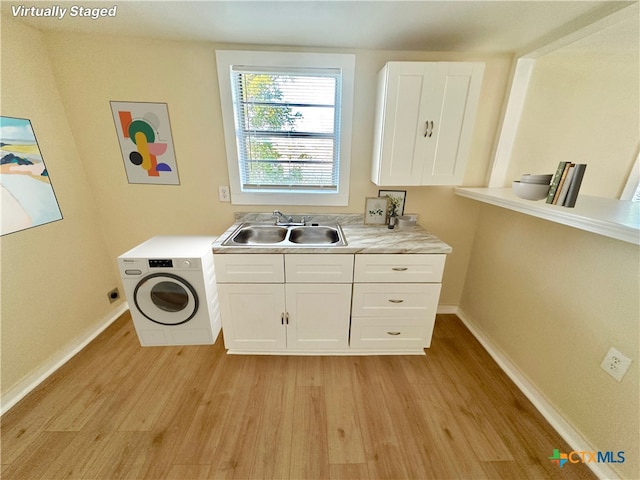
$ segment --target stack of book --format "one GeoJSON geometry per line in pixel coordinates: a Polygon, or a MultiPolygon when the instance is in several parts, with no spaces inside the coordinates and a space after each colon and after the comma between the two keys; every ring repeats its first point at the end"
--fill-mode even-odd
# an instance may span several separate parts
{"type": "Polygon", "coordinates": [[[546,203],[565,206],[566,207],[574,207],[586,168],[586,164],[576,164],[569,162],[560,162],[551,183],[549,192],[547,198],[546,203]]]}

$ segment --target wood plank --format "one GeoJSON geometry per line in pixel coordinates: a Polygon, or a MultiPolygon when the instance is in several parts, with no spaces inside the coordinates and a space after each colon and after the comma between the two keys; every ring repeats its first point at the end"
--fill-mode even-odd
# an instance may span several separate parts
{"type": "Polygon", "coordinates": [[[382,390],[383,385],[377,371],[376,357],[358,359],[354,375],[354,393],[356,409],[355,413],[362,431],[362,435],[369,475],[374,478],[408,478],[408,470],[405,464],[403,452],[394,426],[395,420],[392,418],[382,390]]]}
{"type": "Polygon", "coordinates": [[[290,479],[326,479],[329,475],[329,466],[327,436],[326,408],[323,387],[298,386],[295,392],[293,428],[290,463],[290,479]]]}
{"type": "Polygon", "coordinates": [[[210,465],[173,465],[166,478],[166,480],[204,480],[208,479],[210,465]]]}
{"type": "Polygon", "coordinates": [[[349,464],[331,464],[329,468],[329,480],[365,480],[370,478],[368,473],[367,464],[357,464],[351,463],[349,464]]]}
{"type": "Polygon", "coordinates": [[[337,357],[327,357],[323,362],[323,374],[325,386],[325,398],[327,414],[327,434],[329,453],[329,463],[334,464],[365,464],[366,460],[360,427],[357,416],[353,414],[357,408],[354,396],[353,381],[353,375],[355,371],[355,363],[352,357],[339,356],[337,357]]]}
{"type": "Polygon", "coordinates": [[[272,357],[266,363],[256,359],[256,362],[265,366],[260,385],[260,390],[263,397],[256,434],[255,451],[251,453],[252,461],[249,479],[289,479],[290,454],[292,447],[293,429],[295,402],[295,380],[296,362],[294,357],[272,357]]]}
{"type": "Polygon", "coordinates": [[[322,366],[324,361],[323,357],[315,356],[299,356],[295,358],[297,362],[296,381],[296,386],[322,386],[324,383],[323,368],[322,366]]]}

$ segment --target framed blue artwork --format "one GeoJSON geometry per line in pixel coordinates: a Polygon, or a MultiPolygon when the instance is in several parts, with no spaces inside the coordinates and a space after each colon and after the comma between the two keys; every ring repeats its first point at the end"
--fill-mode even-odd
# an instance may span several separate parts
{"type": "Polygon", "coordinates": [[[30,121],[26,119],[0,116],[0,206],[0,235],[5,235],[63,219],[55,194],[30,121]]]}

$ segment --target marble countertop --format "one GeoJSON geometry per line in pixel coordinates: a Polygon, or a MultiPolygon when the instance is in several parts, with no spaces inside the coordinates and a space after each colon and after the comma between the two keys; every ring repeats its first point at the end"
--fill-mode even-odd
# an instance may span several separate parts
{"type": "Polygon", "coordinates": [[[231,246],[221,245],[242,223],[273,223],[273,219],[270,214],[244,214],[236,214],[236,222],[227,229],[213,244],[213,252],[217,254],[230,253],[332,253],[336,254],[341,253],[360,254],[365,253],[382,254],[386,253],[393,254],[417,254],[422,253],[431,254],[442,253],[447,254],[452,252],[452,248],[437,237],[420,226],[406,227],[389,229],[385,226],[369,225],[363,225],[363,215],[356,214],[336,215],[320,215],[316,214],[302,215],[295,214],[296,220],[301,216],[318,223],[338,223],[341,227],[347,242],[347,246],[332,246],[324,247],[310,246],[298,247],[271,245],[231,246]]]}

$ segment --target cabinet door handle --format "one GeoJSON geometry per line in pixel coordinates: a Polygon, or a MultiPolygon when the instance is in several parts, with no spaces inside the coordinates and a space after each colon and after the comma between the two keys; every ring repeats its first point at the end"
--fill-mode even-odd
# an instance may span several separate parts
{"type": "Polygon", "coordinates": [[[389,299],[387,300],[391,303],[399,304],[404,302],[404,300],[402,299],[389,299]]]}
{"type": "Polygon", "coordinates": [[[389,335],[396,336],[401,334],[401,332],[395,331],[387,331],[386,333],[389,335]]]}
{"type": "Polygon", "coordinates": [[[281,313],[281,324],[284,325],[284,320],[285,314],[283,313],[285,312],[281,313]]]}
{"type": "Polygon", "coordinates": [[[408,267],[392,267],[392,270],[395,271],[404,271],[408,270],[408,267]]]}
{"type": "Polygon", "coordinates": [[[432,121],[426,121],[426,128],[424,136],[425,138],[430,137],[428,138],[432,137],[434,125],[434,122],[432,121]]]}
{"type": "Polygon", "coordinates": [[[288,326],[289,323],[289,316],[288,311],[285,315],[285,321],[288,326]]]}

